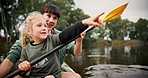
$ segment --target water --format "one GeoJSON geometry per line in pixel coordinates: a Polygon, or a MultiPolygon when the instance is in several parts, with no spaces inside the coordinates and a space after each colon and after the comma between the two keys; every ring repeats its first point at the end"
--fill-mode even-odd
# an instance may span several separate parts
{"type": "Polygon", "coordinates": [[[81,55],[82,56],[75,57],[68,55],[66,58],[66,63],[78,73],[83,77],[81,78],[147,78],[148,76],[148,50],[147,48],[148,46],[139,46],[135,47],[127,46],[120,46],[114,47],[110,46],[108,47],[99,47],[93,48],[89,47],[85,48],[84,49],[81,55]]]}

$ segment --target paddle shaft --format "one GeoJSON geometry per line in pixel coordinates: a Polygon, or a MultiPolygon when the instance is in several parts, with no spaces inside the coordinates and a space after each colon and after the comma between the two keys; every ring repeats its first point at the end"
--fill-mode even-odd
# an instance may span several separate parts
{"type": "MultiPolygon", "coordinates": [[[[54,48],[43,55],[38,58],[33,60],[30,62],[31,66],[35,64],[39,61],[40,61],[52,53],[62,48],[66,45],[73,41],[79,37],[81,36],[79,35],[77,36],[63,44],[60,45],[54,48]]],[[[22,72],[21,70],[17,69],[17,70],[11,73],[4,78],[11,78],[22,72]]],[[[95,28],[92,26],[88,28],[84,31],[86,32],[90,32],[89,31],[95,28]]]]}

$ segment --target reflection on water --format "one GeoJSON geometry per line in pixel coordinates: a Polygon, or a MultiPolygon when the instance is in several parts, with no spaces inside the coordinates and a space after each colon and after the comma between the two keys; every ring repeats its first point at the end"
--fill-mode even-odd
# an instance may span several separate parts
{"type": "Polygon", "coordinates": [[[115,65],[109,64],[103,65],[100,64],[96,65],[90,66],[84,69],[87,71],[85,72],[86,78],[132,78],[130,77],[135,78],[147,78],[148,76],[148,66],[132,65],[115,65]]]}
{"type": "MultiPolygon", "coordinates": [[[[148,55],[148,51],[147,46],[133,47],[129,46],[115,47],[110,46],[108,47],[98,47],[94,48],[88,47],[84,49],[81,55],[81,56],[76,57],[68,56],[66,58],[66,62],[77,72],[84,78],[98,78],[97,76],[99,76],[99,78],[106,78],[107,77],[101,77],[99,73],[103,72],[99,67],[101,64],[101,67],[105,67],[103,69],[108,72],[113,73],[113,71],[121,72],[123,74],[115,73],[114,75],[118,77],[114,77],[112,76],[107,78],[112,78],[110,77],[117,78],[119,78],[119,75],[123,76],[124,78],[133,77],[132,73],[133,74],[137,77],[137,73],[141,71],[141,72],[138,77],[146,78],[145,76],[148,76],[148,68],[147,68],[148,64],[148,60],[147,59],[148,55]],[[108,71],[108,67],[107,69],[106,65],[109,65],[110,68],[115,67],[116,70],[112,70],[108,71]],[[132,69],[135,67],[128,67],[128,65],[130,65],[139,67],[141,68],[132,69]],[[120,66],[123,69],[118,70],[120,66]],[[134,73],[133,72],[134,70],[138,71],[134,73]],[[129,72],[124,72],[124,70],[128,71],[129,72]],[[143,68],[143,66],[146,66],[146,68],[143,68]],[[140,70],[142,69],[146,69],[147,70],[140,70]],[[93,76],[88,76],[88,74],[91,75],[93,76]],[[144,76],[142,76],[140,75],[144,74],[144,76]],[[121,66],[125,65],[124,66],[124,67],[121,66]],[[90,67],[94,66],[93,67],[93,68],[90,67]],[[98,71],[96,70],[97,68],[98,70],[98,71]],[[87,69],[90,68],[89,70],[87,69]],[[146,72],[147,74],[145,74],[146,72]],[[90,73],[92,74],[89,74],[90,73]]],[[[120,78],[122,78],[121,76],[120,78]]]]}

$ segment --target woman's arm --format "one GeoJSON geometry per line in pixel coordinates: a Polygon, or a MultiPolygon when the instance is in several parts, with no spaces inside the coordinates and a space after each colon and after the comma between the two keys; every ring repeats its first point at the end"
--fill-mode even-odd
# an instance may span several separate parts
{"type": "Polygon", "coordinates": [[[10,49],[9,53],[8,51],[8,56],[5,58],[9,59],[14,65],[20,58],[21,52],[22,50],[21,39],[18,40],[14,43],[10,49]]]}
{"type": "Polygon", "coordinates": [[[10,60],[6,58],[1,64],[0,67],[0,78],[3,78],[10,72],[14,65],[10,60]]]}
{"type": "Polygon", "coordinates": [[[74,54],[75,56],[79,56],[81,54],[82,50],[82,43],[85,36],[86,32],[82,32],[81,35],[81,37],[77,39],[76,40],[76,44],[74,48],[74,54]]]}
{"type": "Polygon", "coordinates": [[[21,40],[17,40],[12,46],[10,49],[9,54],[8,55],[2,63],[1,62],[0,69],[0,78],[4,78],[12,69],[17,61],[19,60],[22,48],[21,45],[21,40]]]}

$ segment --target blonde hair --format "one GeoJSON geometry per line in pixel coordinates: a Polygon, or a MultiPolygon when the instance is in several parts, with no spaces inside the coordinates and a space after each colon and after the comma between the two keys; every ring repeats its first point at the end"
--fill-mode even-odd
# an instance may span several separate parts
{"type": "Polygon", "coordinates": [[[29,42],[33,41],[32,37],[27,33],[27,30],[31,29],[33,24],[31,21],[37,17],[39,15],[43,15],[39,12],[35,11],[30,13],[29,13],[25,21],[24,26],[22,29],[21,38],[22,36],[22,47],[25,47],[29,42]]]}

